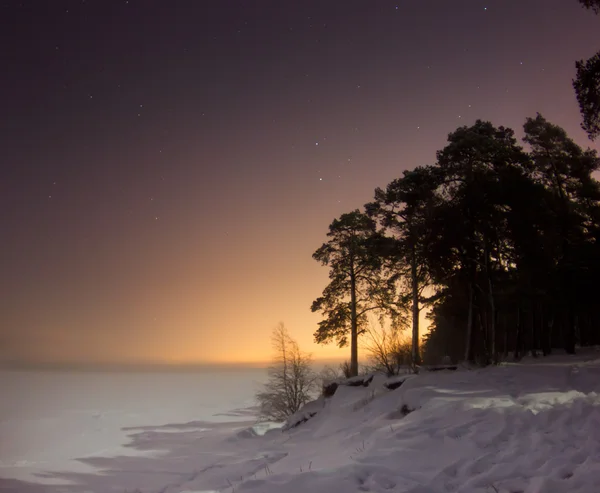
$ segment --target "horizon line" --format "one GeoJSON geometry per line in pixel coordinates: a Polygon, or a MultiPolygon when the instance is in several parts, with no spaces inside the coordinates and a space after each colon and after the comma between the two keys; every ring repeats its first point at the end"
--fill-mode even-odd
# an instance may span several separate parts
{"type": "MultiPolygon", "coordinates": [[[[155,361],[127,362],[88,362],[66,361],[16,361],[0,361],[0,370],[42,370],[79,369],[83,370],[90,369],[107,370],[111,369],[118,370],[131,370],[174,369],[229,368],[266,368],[272,364],[273,360],[257,361],[205,361],[183,362],[155,361]]],[[[313,358],[313,364],[338,364],[343,362],[346,358],[313,358]]]]}

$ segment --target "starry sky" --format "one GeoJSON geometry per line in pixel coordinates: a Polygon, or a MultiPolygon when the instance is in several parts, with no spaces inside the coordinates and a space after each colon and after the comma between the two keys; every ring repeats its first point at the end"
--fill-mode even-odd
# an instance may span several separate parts
{"type": "Polygon", "coordinates": [[[334,218],[371,200],[375,186],[384,186],[406,169],[432,162],[450,132],[479,118],[514,128],[519,135],[525,118],[538,112],[566,129],[580,145],[594,147],[579,128],[580,117],[571,85],[576,60],[590,57],[600,46],[600,19],[573,0],[150,0],[8,1],[0,2],[2,53],[0,145],[0,362],[253,362],[270,357],[269,331],[282,320],[303,348],[318,358],[347,356],[333,346],[315,346],[312,335],[320,318],[309,307],[327,283],[327,270],[311,258],[334,218]]]}

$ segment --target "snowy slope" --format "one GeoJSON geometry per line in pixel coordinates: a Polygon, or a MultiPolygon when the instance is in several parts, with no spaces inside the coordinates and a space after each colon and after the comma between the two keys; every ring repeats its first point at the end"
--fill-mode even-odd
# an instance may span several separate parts
{"type": "Polygon", "coordinates": [[[575,357],[559,356],[479,370],[429,373],[409,377],[398,389],[390,391],[384,387],[385,379],[377,376],[369,387],[339,387],[333,397],[312,403],[304,415],[311,419],[285,431],[272,430],[261,436],[247,425],[190,423],[175,429],[139,429],[132,437],[132,446],[144,450],[163,450],[152,457],[137,457],[96,459],[91,465],[102,469],[102,474],[54,475],[53,479],[73,480],[78,483],[63,487],[6,482],[4,491],[18,491],[23,493],[132,491],[174,493],[188,492],[319,493],[389,492],[434,493],[450,492],[527,493],[600,493],[600,352],[575,357]]]}
{"type": "Polygon", "coordinates": [[[291,433],[296,445],[278,465],[269,467],[274,474],[243,483],[236,491],[245,492],[373,492],[478,492],[600,492],[600,394],[600,360],[575,362],[564,357],[529,364],[509,365],[482,370],[440,374],[431,373],[412,378],[397,390],[390,392],[376,385],[367,389],[342,387],[315,417],[291,433]],[[403,405],[415,411],[403,417],[403,405]],[[306,472],[306,461],[312,461],[311,470],[306,472]]]}

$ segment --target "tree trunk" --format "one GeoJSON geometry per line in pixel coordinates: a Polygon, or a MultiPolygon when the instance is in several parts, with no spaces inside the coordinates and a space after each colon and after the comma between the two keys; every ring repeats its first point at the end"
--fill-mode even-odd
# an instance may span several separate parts
{"type": "Polygon", "coordinates": [[[537,319],[537,302],[534,296],[531,305],[531,338],[530,349],[532,357],[537,357],[536,335],[537,319]]]}
{"type": "Polygon", "coordinates": [[[358,376],[358,330],[356,291],[356,278],[353,270],[351,273],[351,353],[350,370],[351,376],[358,376]]]}
{"type": "Polygon", "coordinates": [[[417,273],[417,263],[415,251],[413,246],[411,262],[411,272],[412,294],[412,359],[413,365],[420,365],[419,339],[419,315],[420,311],[419,302],[419,287],[417,273]]]}
{"type": "Polygon", "coordinates": [[[543,351],[543,336],[546,323],[545,320],[545,314],[544,305],[541,299],[538,304],[539,311],[540,317],[540,321],[538,327],[538,336],[537,334],[538,341],[538,345],[539,349],[543,351]]]}
{"type": "Polygon", "coordinates": [[[565,333],[565,337],[564,348],[567,354],[575,354],[575,350],[576,336],[575,338],[577,319],[573,305],[573,303],[571,302],[568,309],[568,316],[566,322],[565,333]]]}
{"type": "Polygon", "coordinates": [[[289,370],[288,359],[287,355],[288,341],[286,336],[287,332],[282,323],[278,327],[277,337],[278,337],[281,345],[282,369],[282,374],[283,386],[286,397],[288,403],[291,401],[290,388],[288,380],[289,370]]]}
{"type": "Polygon", "coordinates": [[[522,332],[521,309],[520,304],[517,309],[516,333],[515,349],[514,356],[515,360],[518,360],[520,357],[520,353],[522,342],[522,332]]]}
{"type": "Polygon", "coordinates": [[[491,313],[490,322],[490,349],[492,362],[495,364],[498,363],[497,353],[496,348],[496,310],[492,282],[488,266],[488,277],[489,291],[488,293],[491,313]]]}
{"type": "Polygon", "coordinates": [[[490,308],[490,314],[489,321],[486,320],[486,328],[489,332],[488,333],[490,341],[489,348],[490,358],[492,363],[494,364],[498,363],[496,345],[496,311],[491,270],[491,263],[489,246],[486,240],[485,245],[485,268],[488,285],[488,290],[487,297],[490,308]]]}
{"type": "Polygon", "coordinates": [[[586,316],[586,334],[585,339],[586,345],[590,346],[593,345],[593,339],[592,332],[593,334],[592,323],[592,316],[590,312],[588,312],[586,316]]]}
{"type": "Polygon", "coordinates": [[[509,336],[507,319],[507,315],[505,314],[504,313],[502,317],[503,323],[504,345],[503,356],[505,360],[507,359],[509,352],[508,344],[509,336]]]}
{"type": "Polygon", "coordinates": [[[468,308],[467,325],[466,335],[465,356],[465,361],[472,362],[472,337],[473,329],[472,331],[473,321],[473,287],[470,281],[468,286],[469,290],[468,308]]]}
{"type": "Polygon", "coordinates": [[[477,348],[479,350],[475,352],[475,356],[474,358],[478,365],[483,366],[489,365],[490,361],[490,355],[488,347],[487,312],[486,307],[482,306],[477,312],[479,324],[479,329],[478,333],[481,335],[481,339],[480,343],[477,348]],[[484,318],[487,320],[484,322],[484,318]]]}
{"type": "Polygon", "coordinates": [[[547,329],[545,334],[543,344],[544,344],[543,351],[544,356],[547,356],[551,354],[553,337],[553,333],[554,317],[553,313],[549,313],[547,324],[547,329]]]}

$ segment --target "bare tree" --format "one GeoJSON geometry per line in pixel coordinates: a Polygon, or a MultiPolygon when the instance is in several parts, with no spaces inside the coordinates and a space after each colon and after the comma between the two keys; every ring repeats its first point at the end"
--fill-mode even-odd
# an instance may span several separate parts
{"type": "Polygon", "coordinates": [[[297,343],[289,334],[283,323],[279,323],[273,331],[271,338],[274,353],[273,362],[268,371],[269,378],[262,391],[256,394],[260,409],[260,417],[265,420],[282,421],[299,410],[302,406],[312,399],[317,383],[317,378],[311,367],[312,359],[310,355],[301,351],[297,343]]]}
{"type": "Polygon", "coordinates": [[[368,355],[370,366],[373,370],[383,372],[389,376],[397,375],[404,369],[413,368],[412,347],[412,343],[411,338],[401,333],[399,329],[394,327],[388,328],[382,325],[380,329],[375,329],[372,323],[366,334],[364,348],[368,355]]]}

